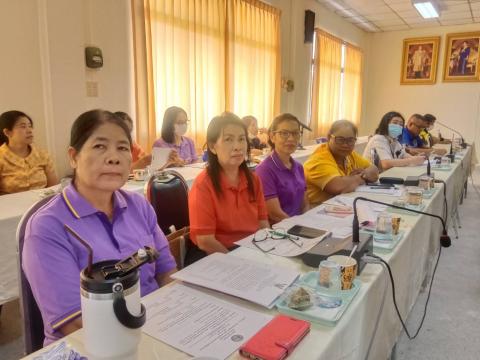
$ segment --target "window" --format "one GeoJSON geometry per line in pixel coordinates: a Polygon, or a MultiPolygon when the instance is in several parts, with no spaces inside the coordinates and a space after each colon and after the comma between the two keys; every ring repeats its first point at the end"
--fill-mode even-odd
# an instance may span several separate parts
{"type": "Polygon", "coordinates": [[[310,118],[310,124],[316,136],[325,135],[333,122],[339,119],[347,119],[358,125],[361,113],[362,61],[362,53],[360,49],[316,28],[312,52],[311,83],[311,99],[309,108],[310,118]]]}
{"type": "MultiPolygon", "coordinates": [[[[224,111],[231,111],[240,116],[252,115],[258,118],[260,126],[265,126],[279,110],[280,90],[280,48],[279,44],[280,10],[256,0],[144,0],[145,5],[140,9],[143,13],[144,44],[135,45],[136,51],[146,49],[145,60],[136,62],[136,67],[144,66],[146,70],[143,79],[147,79],[146,94],[138,94],[136,102],[148,110],[148,125],[145,119],[143,137],[138,139],[141,144],[148,147],[152,145],[154,138],[159,135],[165,109],[174,105],[185,109],[191,121],[188,135],[193,137],[198,148],[204,143],[207,127],[210,120],[224,111]],[[149,98],[149,107],[145,106],[142,96],[149,98]]],[[[137,73],[137,86],[142,80],[137,73]]],[[[137,128],[143,125],[137,121],[137,128]]]]}

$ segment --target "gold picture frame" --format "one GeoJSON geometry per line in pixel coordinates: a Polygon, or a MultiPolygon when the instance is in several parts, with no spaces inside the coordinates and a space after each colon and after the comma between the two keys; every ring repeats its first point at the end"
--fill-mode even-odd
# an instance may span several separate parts
{"type": "Polygon", "coordinates": [[[438,53],[440,42],[440,36],[432,37],[408,38],[403,40],[403,50],[401,74],[401,79],[400,83],[403,85],[417,85],[433,84],[436,82],[436,78],[438,58],[438,53]]]}
{"type": "Polygon", "coordinates": [[[478,62],[479,58],[480,36],[480,31],[476,32],[460,33],[451,33],[446,35],[446,40],[443,75],[443,82],[463,82],[480,81],[480,71],[478,62]]]}

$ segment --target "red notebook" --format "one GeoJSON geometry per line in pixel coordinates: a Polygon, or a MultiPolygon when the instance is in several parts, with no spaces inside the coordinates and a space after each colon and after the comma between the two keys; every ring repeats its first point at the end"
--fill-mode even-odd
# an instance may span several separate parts
{"type": "Polygon", "coordinates": [[[278,315],[273,319],[244,344],[240,347],[239,351],[241,355],[252,359],[263,360],[280,360],[286,358],[292,352],[295,347],[308,333],[310,329],[310,323],[306,321],[296,319],[283,315],[278,315]]]}

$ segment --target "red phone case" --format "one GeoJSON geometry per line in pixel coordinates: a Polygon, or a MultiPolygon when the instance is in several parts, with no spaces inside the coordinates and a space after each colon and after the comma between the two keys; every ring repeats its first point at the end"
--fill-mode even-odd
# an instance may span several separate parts
{"type": "Polygon", "coordinates": [[[239,351],[241,355],[249,358],[261,360],[280,360],[286,358],[292,352],[295,347],[308,333],[310,329],[310,323],[306,321],[296,319],[283,315],[278,315],[273,319],[244,344],[240,347],[239,351]]]}

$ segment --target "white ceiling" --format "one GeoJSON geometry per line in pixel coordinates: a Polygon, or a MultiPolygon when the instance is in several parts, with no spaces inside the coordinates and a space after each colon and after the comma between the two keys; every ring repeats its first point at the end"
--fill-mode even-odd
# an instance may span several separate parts
{"type": "Polygon", "coordinates": [[[480,25],[480,0],[437,0],[441,10],[440,18],[436,19],[423,19],[412,4],[412,0],[317,0],[317,1],[343,18],[364,30],[370,32],[376,32],[404,30],[423,27],[442,26],[459,25],[476,23],[480,25]]]}

